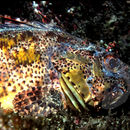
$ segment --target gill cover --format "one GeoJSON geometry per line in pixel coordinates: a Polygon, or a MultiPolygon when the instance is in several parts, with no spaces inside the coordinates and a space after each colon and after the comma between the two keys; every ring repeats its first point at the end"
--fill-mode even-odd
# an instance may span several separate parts
{"type": "Polygon", "coordinates": [[[68,71],[65,71],[61,72],[60,83],[63,90],[65,94],[69,99],[71,103],[74,107],[76,109],[79,111],[81,111],[81,107],[86,110],[87,110],[86,103],[90,101],[91,99],[91,91],[89,87],[86,83],[86,77],[85,79],[84,74],[82,68],[79,66],[81,65],[75,64],[75,66],[70,67],[68,71]]]}

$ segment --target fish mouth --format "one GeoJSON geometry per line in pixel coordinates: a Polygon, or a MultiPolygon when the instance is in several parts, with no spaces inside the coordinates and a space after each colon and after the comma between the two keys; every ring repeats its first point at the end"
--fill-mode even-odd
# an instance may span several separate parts
{"type": "Polygon", "coordinates": [[[128,99],[129,93],[126,87],[124,86],[126,86],[125,83],[124,84],[122,79],[122,83],[120,83],[118,82],[111,85],[110,86],[110,87],[105,90],[104,97],[101,103],[102,107],[102,108],[107,109],[113,109],[118,107],[124,103],[128,99]]]}
{"type": "MultiPolygon", "coordinates": [[[[82,109],[88,110],[88,108],[86,106],[84,98],[80,95],[82,94],[78,92],[75,88],[73,84],[74,83],[71,83],[64,73],[62,73],[60,79],[60,83],[63,91],[71,103],[71,104],[73,107],[74,108],[80,112],[81,112],[82,109]]],[[[87,97],[90,98],[90,95],[87,97]]]]}

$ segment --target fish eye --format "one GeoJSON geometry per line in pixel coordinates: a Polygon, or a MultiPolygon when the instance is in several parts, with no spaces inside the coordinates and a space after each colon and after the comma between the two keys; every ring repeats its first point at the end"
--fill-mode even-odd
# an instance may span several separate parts
{"type": "Polygon", "coordinates": [[[120,66],[120,62],[119,59],[114,57],[115,56],[109,55],[104,58],[104,63],[106,67],[110,70],[117,71],[115,70],[119,70],[120,66]]]}
{"type": "Polygon", "coordinates": [[[109,66],[112,68],[114,68],[118,66],[118,62],[117,59],[112,58],[112,59],[109,60],[109,66]]]}

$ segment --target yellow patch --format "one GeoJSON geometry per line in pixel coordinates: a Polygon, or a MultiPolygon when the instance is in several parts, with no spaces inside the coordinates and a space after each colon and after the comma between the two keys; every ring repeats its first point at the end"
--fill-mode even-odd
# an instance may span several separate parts
{"type": "Polygon", "coordinates": [[[21,91],[19,85],[17,88],[16,86],[15,92],[11,91],[14,89],[13,85],[11,86],[6,87],[5,89],[1,86],[2,84],[0,86],[0,94],[1,98],[0,96],[1,109],[2,107],[5,111],[6,109],[6,112],[8,112],[14,109],[13,101],[16,95],[17,94],[19,94],[17,93],[21,91]]]}
{"type": "Polygon", "coordinates": [[[30,49],[26,50],[22,47],[20,48],[19,52],[14,51],[13,53],[12,51],[12,54],[15,60],[16,64],[22,64],[31,63],[35,61],[39,61],[40,59],[40,54],[37,54],[35,50],[35,46],[34,43],[32,43],[29,48],[30,49]]]}
{"type": "Polygon", "coordinates": [[[14,39],[6,38],[0,38],[0,46],[4,47],[3,46],[8,48],[6,49],[9,49],[15,45],[15,43],[14,39]]]}
{"type": "Polygon", "coordinates": [[[9,93],[8,96],[3,96],[5,97],[0,98],[1,106],[3,109],[8,111],[9,109],[9,111],[14,109],[13,103],[12,103],[16,94],[17,93],[9,93]]]}
{"type": "Polygon", "coordinates": [[[74,87],[78,92],[80,94],[85,96],[83,98],[84,100],[86,102],[91,99],[91,93],[88,86],[87,87],[86,80],[82,77],[84,77],[82,71],[81,70],[77,68],[78,69],[71,70],[65,74],[65,76],[70,78],[70,82],[73,82],[75,84],[74,87]]]}

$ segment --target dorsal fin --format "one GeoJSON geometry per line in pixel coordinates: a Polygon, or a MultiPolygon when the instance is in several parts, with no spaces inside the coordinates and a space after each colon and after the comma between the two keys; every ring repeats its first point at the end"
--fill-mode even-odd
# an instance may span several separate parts
{"type": "MultiPolygon", "coordinates": [[[[19,25],[25,25],[33,27],[38,28],[38,26],[36,26],[30,22],[26,21],[22,21],[20,20],[14,19],[8,16],[4,16],[0,15],[0,18],[2,18],[2,20],[7,21],[12,23],[10,24],[14,23],[15,24],[19,24],[17,25],[21,24],[19,25]]],[[[8,22],[8,24],[9,24],[9,23],[8,22]]]]}

